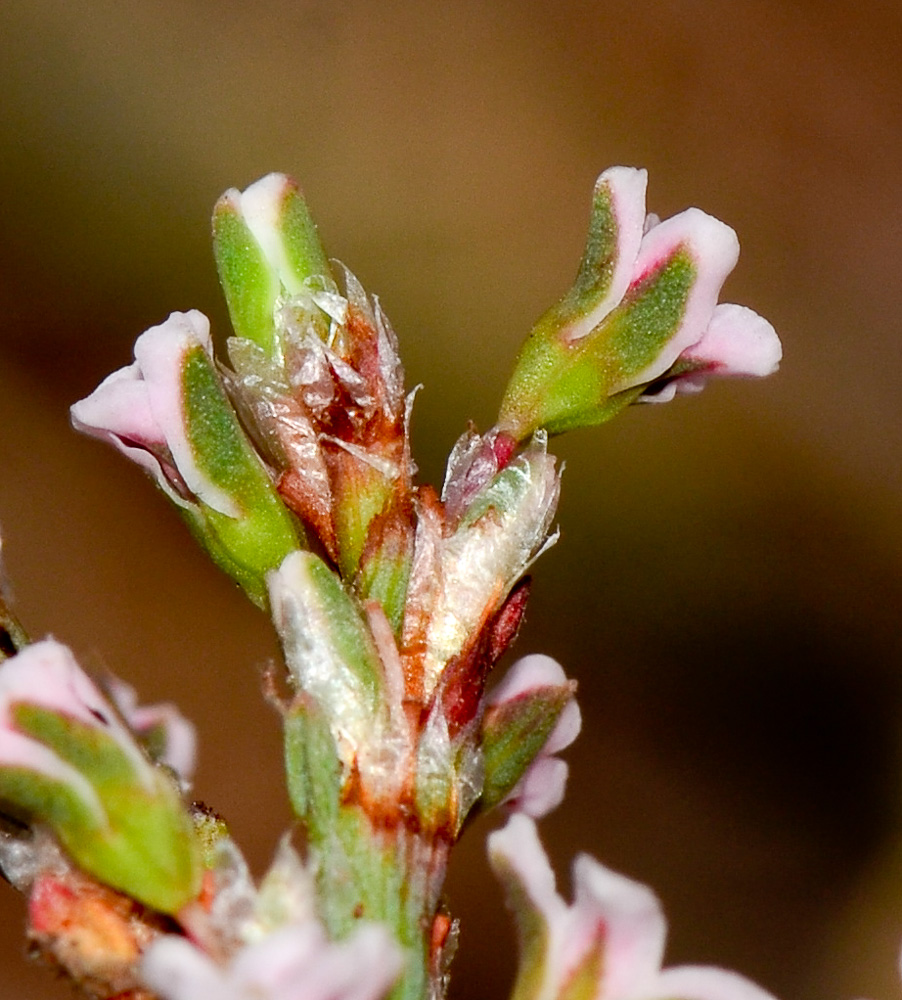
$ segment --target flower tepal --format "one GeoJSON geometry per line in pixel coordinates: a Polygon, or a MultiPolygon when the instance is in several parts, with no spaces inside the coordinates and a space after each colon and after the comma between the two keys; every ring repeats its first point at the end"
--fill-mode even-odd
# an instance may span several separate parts
{"type": "Polygon", "coordinates": [[[70,409],[75,428],[106,441],[147,470],[178,508],[216,563],[238,581],[257,604],[266,603],[265,575],[301,544],[296,524],[279,498],[268,473],[245,434],[224,389],[213,360],[208,320],[201,312],[173,313],[165,322],[146,331],[135,344],[135,363],[110,375],[92,394],[70,409]]]}
{"type": "Polygon", "coordinates": [[[563,800],[568,772],[568,764],[554,755],[570,745],[580,732],[581,716],[574,695],[576,683],[568,680],[559,664],[549,656],[534,654],[518,660],[488,698],[481,727],[484,756],[485,780],[482,798],[484,808],[503,803],[511,810],[539,818],[556,808],[563,800]]]}
{"type": "Polygon", "coordinates": [[[732,228],[694,207],[662,222],[645,214],[646,171],[616,166],[602,173],[595,187],[588,240],[575,283],[559,303],[541,318],[523,346],[503,401],[498,425],[520,441],[541,426],[554,433],[605,422],[631,402],[669,399],[677,392],[699,390],[709,375],[768,375],[777,369],[781,356],[780,342],[772,326],[749,308],[716,303],[723,283],[738,260],[738,241],[732,228]]]}
{"type": "Polygon", "coordinates": [[[708,966],[661,968],[666,935],[666,922],[659,903],[650,889],[608,869],[586,854],[578,857],[573,867],[574,901],[570,906],[556,892],[554,875],[540,843],[533,820],[515,814],[505,828],[489,836],[490,863],[504,886],[517,922],[522,960],[512,1000],[774,1000],[771,994],[736,973],[708,966]]]}
{"type": "Polygon", "coordinates": [[[163,1000],[200,1000],[214,997],[218,1000],[378,1000],[386,994],[400,972],[403,962],[401,950],[383,926],[361,925],[348,940],[338,943],[329,942],[320,924],[311,920],[282,927],[258,941],[243,948],[227,963],[219,963],[183,937],[168,936],[158,941],[148,950],[143,967],[143,979],[163,1000]]]}

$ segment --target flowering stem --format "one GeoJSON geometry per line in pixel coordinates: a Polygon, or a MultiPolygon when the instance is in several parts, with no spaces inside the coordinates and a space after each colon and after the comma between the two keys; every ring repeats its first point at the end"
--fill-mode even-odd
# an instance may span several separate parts
{"type": "Polygon", "coordinates": [[[449,839],[434,831],[418,829],[398,814],[371,816],[364,804],[342,792],[332,736],[322,717],[308,700],[301,698],[285,716],[287,769],[290,799],[298,815],[305,822],[310,857],[317,876],[318,913],[333,938],[347,938],[362,919],[387,924],[406,952],[406,967],[391,996],[395,1000],[416,1000],[443,996],[441,939],[433,949],[433,930],[450,847],[449,839]]]}

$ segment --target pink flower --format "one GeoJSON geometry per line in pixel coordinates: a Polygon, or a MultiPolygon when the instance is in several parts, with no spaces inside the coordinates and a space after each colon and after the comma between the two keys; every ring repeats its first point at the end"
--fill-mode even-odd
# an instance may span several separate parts
{"type": "Polygon", "coordinates": [[[609,288],[601,302],[567,332],[572,343],[589,334],[605,320],[616,316],[615,310],[629,305],[646,285],[680,252],[685,252],[696,270],[679,322],[653,360],[611,387],[612,393],[670,376],[672,369],[688,368],[686,375],[676,374],[674,378],[691,378],[698,388],[700,374],[767,376],[776,370],[782,355],[780,342],[771,324],[750,309],[730,304],[717,304],[721,287],[739,259],[739,243],[734,229],[696,208],[690,208],[664,221],[645,213],[647,171],[628,167],[612,167],[600,176],[596,186],[608,186],[618,233],[609,288]]]}
{"type": "Polygon", "coordinates": [[[739,242],[732,228],[694,207],[663,221],[645,212],[646,171],[616,166],[604,172],[596,183],[588,242],[574,286],[536,325],[522,349],[503,401],[499,426],[521,442],[540,426],[553,433],[604,422],[634,401],[665,401],[679,392],[697,392],[709,376],[765,376],[777,369],[783,351],[772,325],[748,308],[717,302],[723,283],[738,261],[739,242]]]}
{"type": "Polygon", "coordinates": [[[153,760],[172,769],[185,785],[189,785],[194,773],[196,761],[196,733],[193,724],[182,715],[173,703],[163,703],[142,706],[138,704],[137,693],[133,687],[116,677],[107,677],[104,684],[114,702],[131,729],[145,747],[153,760]]]}
{"type": "Polygon", "coordinates": [[[46,640],[28,646],[0,666],[0,768],[23,768],[68,786],[101,822],[105,821],[104,809],[97,792],[87,777],[47,745],[21,731],[11,714],[16,705],[32,705],[76,721],[113,738],[119,749],[132,765],[135,777],[148,789],[153,789],[155,781],[152,766],[138,747],[133,737],[96,685],[81,669],[68,648],[53,640],[46,640]]]}
{"type": "MultiPolygon", "coordinates": [[[[174,914],[197,895],[201,878],[200,857],[192,820],[170,776],[152,764],[117,711],[78,665],[69,649],[48,639],[28,646],[0,666],[0,798],[31,825],[46,826],[82,870],[158,911],[174,914]]],[[[21,877],[30,860],[20,852],[3,850],[5,864],[10,861],[21,877]]]]}
{"type": "Polygon", "coordinates": [[[581,726],[581,714],[577,703],[572,696],[573,682],[569,681],[560,665],[551,657],[540,654],[533,654],[517,660],[486,701],[487,712],[535,695],[544,689],[559,690],[566,688],[570,695],[543,747],[503,802],[510,810],[539,818],[554,810],[563,801],[568,773],[568,764],[554,755],[569,746],[578,736],[581,726]]]}
{"type": "Polygon", "coordinates": [[[378,1000],[389,992],[403,965],[401,950],[383,927],[364,924],[346,941],[331,942],[315,919],[281,927],[258,941],[243,948],[227,963],[219,964],[184,937],[168,936],[156,941],[145,955],[142,971],[145,984],[164,1000],[336,1000],[378,1000]]]}
{"type": "Polygon", "coordinates": [[[574,902],[569,906],[556,892],[554,875],[540,843],[533,820],[516,814],[504,828],[489,837],[490,864],[505,886],[520,931],[521,965],[516,993],[519,1000],[554,1000],[568,994],[568,989],[579,983],[578,995],[596,1000],[775,1000],[770,994],[736,973],[708,966],[684,966],[662,969],[667,925],[658,900],[650,889],[602,866],[588,855],[579,855],[573,866],[574,902]],[[597,984],[593,992],[585,989],[586,977],[597,984]]]}
{"type": "Polygon", "coordinates": [[[250,598],[261,607],[266,607],[265,575],[302,544],[299,528],[279,497],[268,470],[243,429],[213,357],[208,321],[201,312],[173,313],[164,323],[148,330],[135,342],[135,363],[107,377],[93,393],[70,408],[74,427],[109,443],[148,471],[171,499],[215,562],[244,588],[250,598]]]}
{"type": "Polygon", "coordinates": [[[175,312],[163,323],[146,331],[134,344],[135,362],[107,377],[92,394],[71,407],[72,422],[76,429],[109,443],[149,472],[173,501],[183,508],[192,507],[196,497],[215,510],[230,517],[238,517],[239,511],[234,500],[202,471],[188,436],[188,416],[185,409],[184,368],[190,354],[200,349],[212,360],[212,346],[208,319],[196,309],[185,313],[175,312]]]}

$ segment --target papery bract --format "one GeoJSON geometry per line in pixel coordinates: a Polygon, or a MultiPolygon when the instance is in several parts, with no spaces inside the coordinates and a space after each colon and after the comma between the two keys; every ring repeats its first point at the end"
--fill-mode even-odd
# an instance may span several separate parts
{"type": "MultiPolygon", "coordinates": [[[[443,668],[471,642],[492,613],[497,612],[513,587],[537,557],[558,539],[551,529],[560,490],[560,474],[555,468],[555,458],[547,453],[547,437],[540,431],[523,451],[468,497],[465,507],[461,500],[454,530],[437,543],[433,563],[421,569],[434,578],[435,598],[424,640],[423,674],[427,693],[433,689],[443,668]]],[[[456,469],[450,464],[446,480],[454,486],[456,469]]]]}
{"type": "Polygon", "coordinates": [[[524,815],[513,815],[505,828],[489,836],[489,855],[493,869],[503,884],[518,926],[521,962],[513,1000],[774,1000],[770,994],[740,975],[713,967],[687,966],[661,969],[667,925],[658,900],[649,888],[609,870],[587,855],[580,855],[573,865],[574,901],[570,906],[556,893],[554,875],[539,841],[534,822],[524,815]]]}

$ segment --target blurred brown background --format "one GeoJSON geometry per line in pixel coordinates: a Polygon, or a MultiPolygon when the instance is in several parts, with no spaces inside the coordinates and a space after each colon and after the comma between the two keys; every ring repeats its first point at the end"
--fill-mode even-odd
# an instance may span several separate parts
{"type": "MultiPolygon", "coordinates": [[[[0,7],[0,110],[3,225],[0,247],[0,505],[5,556],[21,616],[37,636],[49,631],[136,684],[146,700],[173,698],[199,723],[202,741],[198,794],[226,814],[259,871],[286,823],[276,720],[257,696],[259,668],[274,649],[265,622],[197,553],[173,514],[136,469],[67,428],[67,406],[130,357],[134,336],[176,308],[201,307],[226,332],[208,241],[208,214],[219,192],[279,168],[302,180],[325,242],[381,298],[400,335],[410,383],[424,382],[413,429],[423,478],[438,480],[446,453],[468,417],[489,425],[521,336],[571,280],[581,250],[593,178],[613,162],[650,168],[650,207],[664,216],[696,203],[738,229],[744,254],[725,296],[762,311],[782,333],[787,354],[781,375],[765,383],[712,385],[700,399],[629,412],[609,427],[558,442],[567,464],[560,545],[542,560],[521,650],[553,653],[580,682],[585,731],[572,753],[571,796],[543,828],[566,888],[570,856],[581,849],[656,887],[672,920],[668,959],[736,966],[784,998],[897,997],[902,915],[900,776],[902,552],[902,340],[899,320],[902,10],[897,0],[543,0],[420,4],[410,0],[220,0],[4,0],[0,7]]],[[[460,846],[448,894],[464,923],[454,997],[481,1000],[504,998],[513,968],[507,918],[483,860],[484,823],[460,846]]],[[[0,997],[33,1000],[66,996],[66,988],[21,960],[22,901],[1,885],[0,997]]]]}

